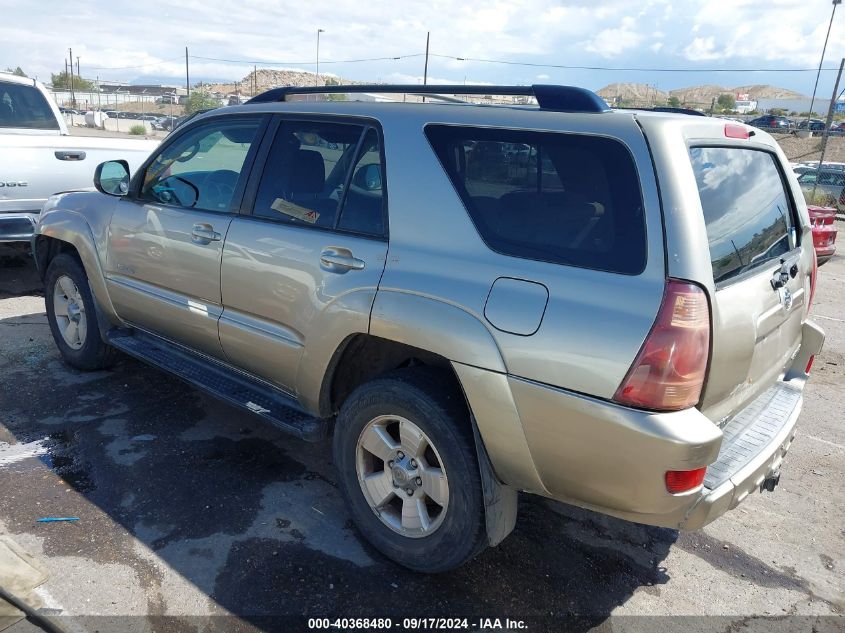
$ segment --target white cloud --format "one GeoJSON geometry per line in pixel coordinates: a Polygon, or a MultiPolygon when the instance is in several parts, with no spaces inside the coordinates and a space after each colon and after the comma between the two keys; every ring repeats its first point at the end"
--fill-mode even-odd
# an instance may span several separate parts
{"type": "MultiPolygon", "coordinates": [[[[698,35],[685,49],[685,56],[690,60],[711,59],[780,62],[799,67],[811,67],[817,65],[830,18],[829,3],[824,3],[825,10],[810,9],[807,4],[786,0],[770,0],[763,11],[758,4],[733,0],[709,0],[702,3],[693,18],[692,32],[698,35]]],[[[845,56],[845,21],[838,15],[832,26],[826,59],[835,60],[845,56]]]]}
{"type": "MultiPolygon", "coordinates": [[[[817,64],[829,17],[829,0],[824,0],[825,10],[811,10],[795,0],[769,0],[764,10],[749,0],[642,0],[634,4],[627,0],[463,0],[370,0],[364,7],[359,0],[240,0],[235,6],[222,0],[181,0],[177,3],[147,5],[121,0],[104,3],[4,2],[0,33],[0,67],[19,66],[43,79],[62,68],[69,44],[80,58],[83,76],[117,80],[168,78],[178,83],[184,75],[184,48],[191,49],[191,77],[240,79],[252,69],[251,63],[235,64],[220,60],[254,60],[313,70],[316,53],[316,28],[325,29],[320,41],[320,71],[352,79],[374,80],[400,74],[412,79],[422,75],[426,33],[430,31],[432,55],[558,64],[597,65],[604,58],[615,59],[610,65],[638,66],[638,62],[669,67],[707,65],[715,60],[727,66],[763,66],[809,69],[817,64]],[[415,57],[351,64],[332,63],[341,60],[416,55],[415,57]]],[[[556,71],[431,57],[428,72],[459,83],[468,75],[504,83],[530,82],[535,73],[551,74],[546,80],[567,79],[556,71]]],[[[845,54],[845,15],[837,15],[830,37],[827,56],[829,66],[845,54]]],[[[595,74],[596,83],[648,80],[644,75],[595,74]]],[[[815,76],[790,75],[809,92],[815,76]]],[[[720,80],[715,76],[697,75],[703,82],[720,80]]]]}
{"type": "Polygon", "coordinates": [[[550,79],[550,76],[547,74],[538,74],[537,76],[536,74],[536,79],[542,80],[546,80],[550,79]]]}
{"type": "Polygon", "coordinates": [[[631,17],[624,17],[618,27],[605,29],[601,31],[585,44],[585,50],[595,53],[607,58],[614,57],[621,53],[638,46],[644,39],[644,35],[636,31],[636,21],[631,17]]]}

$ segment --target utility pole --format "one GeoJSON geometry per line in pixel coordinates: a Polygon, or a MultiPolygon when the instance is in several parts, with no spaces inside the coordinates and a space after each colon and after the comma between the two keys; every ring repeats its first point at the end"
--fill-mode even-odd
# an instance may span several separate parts
{"type": "Polygon", "coordinates": [[[186,88],[187,96],[190,97],[190,90],[189,73],[188,48],[186,45],[185,50],[185,55],[186,77],[186,88]]]}
{"type": "Polygon", "coordinates": [[[837,5],[841,4],[843,0],[832,0],[833,7],[830,20],[829,25],[824,43],[814,88],[810,106],[807,118],[807,129],[809,130],[810,127],[809,122],[812,115],[813,108],[820,75],[824,59],[829,36],[834,18],[837,5]]]}
{"type": "Polygon", "coordinates": [[[840,82],[845,64],[845,58],[842,58],[829,107],[822,141],[821,150],[816,180],[814,184],[812,199],[814,199],[825,154],[829,133],[837,98],[840,82]]]}
{"type": "MultiPolygon", "coordinates": [[[[430,32],[427,32],[425,57],[424,72],[423,85],[427,85],[427,73],[429,57],[430,32]]],[[[422,101],[425,102],[425,97],[423,94],[422,101]]]]}
{"type": "Polygon", "coordinates": [[[257,65],[254,65],[253,80],[253,85],[252,96],[255,96],[257,92],[257,65]]]}
{"type": "MultiPolygon", "coordinates": [[[[315,86],[319,85],[319,53],[320,33],[324,32],[324,29],[319,29],[318,27],[317,31],[316,50],[316,65],[315,86]]],[[[316,101],[316,94],[315,99],[316,101]]]]}
{"type": "Polygon", "coordinates": [[[72,108],[76,109],[76,103],[74,87],[73,72],[73,59],[72,50],[73,49],[69,48],[70,75],[71,98],[72,108]]]}

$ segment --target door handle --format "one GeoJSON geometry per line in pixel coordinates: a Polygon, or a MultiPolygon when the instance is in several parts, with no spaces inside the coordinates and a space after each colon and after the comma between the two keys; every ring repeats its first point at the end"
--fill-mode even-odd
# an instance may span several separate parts
{"type": "Polygon", "coordinates": [[[59,160],[68,161],[80,161],[86,159],[86,152],[79,150],[73,150],[69,151],[55,151],[54,153],[55,157],[59,160]]]}
{"type": "Polygon", "coordinates": [[[349,270],[363,270],[365,267],[365,261],[354,257],[349,249],[330,247],[322,250],[320,257],[321,267],[331,272],[336,272],[343,273],[349,270]]]}
{"type": "Polygon", "coordinates": [[[210,224],[202,223],[193,224],[191,235],[192,235],[192,242],[199,244],[208,244],[213,241],[220,241],[223,236],[219,233],[214,231],[212,226],[210,224]]]}

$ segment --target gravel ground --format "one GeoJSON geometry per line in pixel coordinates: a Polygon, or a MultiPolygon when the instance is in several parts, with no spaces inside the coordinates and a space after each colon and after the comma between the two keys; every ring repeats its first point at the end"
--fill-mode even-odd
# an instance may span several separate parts
{"type": "MultiPolygon", "coordinates": [[[[521,619],[530,631],[629,631],[843,631],[845,603],[845,413],[845,258],[838,256],[823,267],[813,313],[829,337],[808,384],[801,423],[776,493],[750,496],[741,507],[692,534],[632,524],[525,495],[516,530],[501,546],[488,550],[460,570],[437,576],[421,576],[397,567],[369,547],[353,529],[337,489],[328,446],[302,443],[247,415],[234,411],[164,374],[127,358],[110,371],[83,373],[63,365],[47,327],[40,284],[29,261],[0,259],[0,531],[36,557],[51,575],[39,591],[45,607],[68,631],[132,631],[306,630],[304,616],[379,617],[467,617],[469,630],[497,630],[482,618],[521,619]],[[79,516],[76,523],[35,523],[44,516],[79,516]]],[[[14,633],[35,629],[18,623],[14,633]]]]}
{"type": "MultiPolygon", "coordinates": [[[[809,138],[800,138],[796,135],[782,134],[773,134],[790,161],[796,162],[805,161],[816,161],[820,160],[822,139],[819,135],[809,138]]],[[[825,155],[825,162],[845,162],[845,137],[841,136],[829,137],[825,155]]]]}

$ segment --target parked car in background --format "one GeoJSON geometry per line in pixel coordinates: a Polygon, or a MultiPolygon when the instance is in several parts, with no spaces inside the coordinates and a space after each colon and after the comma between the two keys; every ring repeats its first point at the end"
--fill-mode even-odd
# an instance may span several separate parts
{"type": "Polygon", "coordinates": [[[813,242],[817,257],[818,265],[820,266],[830,260],[836,251],[835,242],[837,234],[837,229],[835,224],[836,214],[836,208],[830,207],[823,207],[815,205],[807,205],[812,227],[813,238],[813,242]]]}
{"type": "MultiPolygon", "coordinates": [[[[338,485],[361,533],[386,556],[416,571],[439,572],[456,567],[507,536],[516,522],[517,490],[534,493],[640,523],[693,530],[708,524],[757,490],[774,490],[802,408],[802,391],[825,335],[808,317],[817,277],[810,222],[801,194],[774,138],[743,125],[683,114],[611,111],[599,96],[570,86],[521,87],[538,107],[286,101],[313,88],[279,88],[241,105],[197,115],[175,130],[131,179],[124,163],[109,161],[97,168],[96,191],[55,196],[45,206],[34,242],[51,331],[64,360],[80,369],[102,369],[117,349],[151,363],[304,440],[321,441],[331,434],[338,485]]],[[[403,94],[409,86],[355,86],[318,89],[403,94]]],[[[453,86],[461,94],[513,94],[513,87],[453,86]]],[[[425,86],[426,95],[449,92],[449,86],[425,86]]]]}
{"type": "Polygon", "coordinates": [[[161,116],[155,125],[160,130],[168,131],[172,130],[175,124],[179,117],[173,116],[161,116]]]}
{"type": "Polygon", "coordinates": [[[840,211],[845,211],[845,169],[824,167],[820,170],[816,169],[809,170],[797,178],[802,191],[810,204],[822,204],[834,207],[840,211]]]}
{"type": "Polygon", "coordinates": [[[133,172],[159,143],[153,141],[98,137],[69,136],[66,123],[51,95],[40,82],[0,72],[0,242],[13,242],[27,247],[42,207],[50,195],[57,192],[92,187],[95,167],[104,160],[125,159],[133,172]]]}
{"type": "Polygon", "coordinates": [[[747,122],[747,124],[758,128],[770,130],[789,129],[792,123],[788,117],[776,115],[763,115],[747,122]]]}
{"type": "Polygon", "coordinates": [[[804,130],[808,129],[811,131],[824,131],[826,127],[825,121],[818,119],[801,119],[795,128],[804,130]]]}

